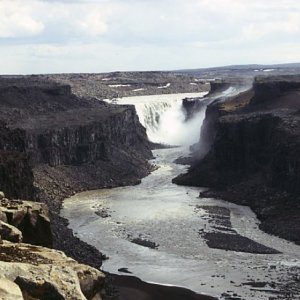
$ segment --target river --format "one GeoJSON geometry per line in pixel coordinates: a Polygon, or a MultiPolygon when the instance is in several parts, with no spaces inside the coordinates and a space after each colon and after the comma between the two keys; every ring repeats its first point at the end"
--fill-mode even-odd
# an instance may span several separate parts
{"type": "Polygon", "coordinates": [[[187,145],[176,148],[155,150],[153,164],[157,165],[158,169],[142,180],[140,185],[84,192],[65,200],[61,215],[69,220],[69,227],[73,229],[76,236],[99,249],[110,258],[103,263],[103,270],[118,274],[118,268],[127,268],[133,275],[150,282],[186,287],[195,291],[219,297],[224,293],[244,299],[269,299],[280,293],[279,288],[293,276],[296,268],[300,266],[300,247],[284,240],[265,233],[258,229],[259,222],[250,208],[229,203],[219,199],[199,198],[201,188],[178,186],[171,182],[172,178],[186,171],[187,166],[179,165],[172,162],[177,158],[188,153],[187,145]],[[230,210],[230,219],[232,226],[237,233],[264,245],[279,250],[282,254],[256,254],[208,248],[204,238],[199,234],[199,230],[212,230],[212,219],[208,212],[202,208],[206,206],[213,207],[223,207],[230,210]],[[151,249],[131,242],[135,237],[150,240],[159,246],[155,249],[151,249]],[[262,284],[253,287],[253,282],[262,284]]]}

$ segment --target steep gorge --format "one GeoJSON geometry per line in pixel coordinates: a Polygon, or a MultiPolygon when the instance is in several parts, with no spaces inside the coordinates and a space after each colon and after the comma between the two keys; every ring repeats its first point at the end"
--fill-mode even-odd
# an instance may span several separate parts
{"type": "MultiPolygon", "coordinates": [[[[299,115],[300,103],[300,84],[299,77],[284,77],[256,78],[252,90],[242,94],[226,102],[216,101],[209,106],[201,135],[211,138],[202,142],[212,145],[206,156],[192,165],[188,173],[181,175],[173,180],[176,184],[180,184],[211,187],[215,190],[202,193],[203,198],[208,195],[222,198],[240,204],[248,205],[255,211],[262,222],[261,228],[269,232],[293,241],[300,244],[299,236],[300,224],[299,220],[300,204],[299,194],[300,178],[300,119],[299,115]]],[[[199,155],[201,149],[195,152],[195,156],[199,155]]]]}

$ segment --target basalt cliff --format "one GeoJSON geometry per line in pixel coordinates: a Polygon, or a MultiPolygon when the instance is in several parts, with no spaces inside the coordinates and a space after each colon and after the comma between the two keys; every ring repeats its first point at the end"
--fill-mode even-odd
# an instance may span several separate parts
{"type": "Polygon", "coordinates": [[[2,281],[0,294],[7,299],[102,299],[105,276],[98,270],[79,263],[85,263],[96,268],[100,268],[103,257],[96,249],[77,239],[67,227],[66,221],[58,216],[63,199],[79,191],[98,188],[134,184],[149,173],[151,168],[147,161],[152,155],[145,130],[139,122],[134,106],[121,106],[113,105],[91,98],[81,98],[71,93],[71,86],[35,77],[0,78],[0,175],[1,205],[1,220],[0,233],[2,237],[0,270],[2,281]],[[78,263],[60,251],[47,249],[53,247],[76,259],[78,263]],[[33,200],[41,203],[26,201],[33,200]]]}
{"type": "Polygon", "coordinates": [[[212,188],[206,192],[202,192],[200,196],[220,197],[226,200],[251,207],[257,215],[261,222],[260,227],[266,231],[300,244],[300,197],[300,76],[276,76],[272,77],[257,77],[254,81],[252,88],[224,102],[224,99],[217,99],[208,106],[204,123],[201,130],[200,143],[193,148],[193,162],[187,174],[183,174],[173,180],[176,184],[191,185],[212,188]]]}

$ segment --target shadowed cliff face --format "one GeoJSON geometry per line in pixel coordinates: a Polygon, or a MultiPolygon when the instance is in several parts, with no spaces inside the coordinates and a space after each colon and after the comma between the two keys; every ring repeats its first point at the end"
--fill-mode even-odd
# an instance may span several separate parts
{"type": "Polygon", "coordinates": [[[113,155],[113,149],[119,145],[125,150],[135,151],[146,158],[151,158],[151,153],[145,130],[140,124],[133,106],[121,106],[111,105],[92,99],[88,100],[79,98],[70,93],[70,87],[50,82],[39,81],[35,82],[18,80],[14,81],[4,80],[0,85],[0,105],[3,113],[2,118],[6,120],[11,128],[23,130],[22,142],[23,151],[29,154],[30,163],[34,166],[43,163],[53,166],[66,165],[77,165],[94,162],[98,160],[109,160],[113,155]]]}
{"type": "Polygon", "coordinates": [[[289,75],[291,76],[266,77],[257,77],[254,82],[253,87],[255,94],[251,101],[251,105],[259,105],[263,107],[274,108],[278,106],[285,107],[292,107],[296,108],[300,106],[299,101],[300,81],[300,77],[297,75],[289,75]],[[280,101],[279,106],[277,103],[280,98],[285,96],[285,101],[280,101]]]}
{"type": "Polygon", "coordinates": [[[33,165],[44,163],[54,166],[65,165],[80,165],[86,163],[92,163],[98,160],[110,160],[113,156],[113,149],[119,145],[125,151],[136,151],[138,156],[140,151],[147,158],[151,157],[145,129],[140,125],[133,106],[125,106],[108,110],[106,107],[99,109],[79,109],[53,115],[41,116],[34,119],[30,119],[17,123],[15,126],[23,128],[26,132],[25,146],[29,155],[33,165]],[[49,123],[53,119],[53,123],[49,123]]]}
{"type": "Polygon", "coordinates": [[[33,176],[31,168],[29,165],[28,157],[25,151],[25,146],[24,139],[25,133],[20,130],[11,130],[2,122],[0,122],[0,189],[9,197],[16,198],[29,199],[33,197],[33,176]]]}
{"type": "Polygon", "coordinates": [[[300,206],[299,192],[300,182],[300,83],[298,77],[288,77],[286,78],[260,78],[256,79],[253,89],[254,96],[249,98],[249,94],[240,95],[235,99],[222,103],[214,103],[208,108],[206,118],[202,130],[202,135],[211,136],[211,132],[215,133],[210,141],[211,148],[206,156],[191,167],[188,173],[174,179],[175,183],[181,184],[212,187],[221,190],[219,195],[227,200],[251,206],[263,222],[261,227],[271,232],[300,243],[298,232],[300,228],[299,218],[300,206]]]}

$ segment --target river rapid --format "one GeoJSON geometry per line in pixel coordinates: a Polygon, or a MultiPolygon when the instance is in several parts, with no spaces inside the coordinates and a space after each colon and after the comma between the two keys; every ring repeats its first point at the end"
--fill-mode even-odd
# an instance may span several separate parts
{"type": "Polygon", "coordinates": [[[285,284],[289,283],[297,275],[300,265],[300,247],[284,240],[265,233],[258,229],[259,222],[250,208],[229,203],[219,199],[199,198],[199,193],[205,189],[192,187],[177,186],[171,182],[172,178],[187,170],[187,166],[175,164],[174,160],[179,157],[188,154],[188,146],[176,148],[153,150],[155,159],[151,162],[159,167],[143,180],[140,185],[83,192],[65,200],[61,215],[69,220],[69,226],[79,238],[94,246],[110,257],[103,263],[102,269],[116,274],[120,268],[126,268],[134,275],[146,281],[169,285],[182,286],[198,292],[226,299],[229,295],[238,299],[271,299],[281,294],[285,284]],[[206,206],[227,208],[230,212],[230,219],[233,229],[239,234],[264,245],[279,250],[282,254],[256,254],[215,249],[209,248],[199,231],[212,231],[212,219],[207,210],[202,208],[206,206]],[[135,237],[149,240],[159,245],[155,250],[131,242],[135,237]]]}

